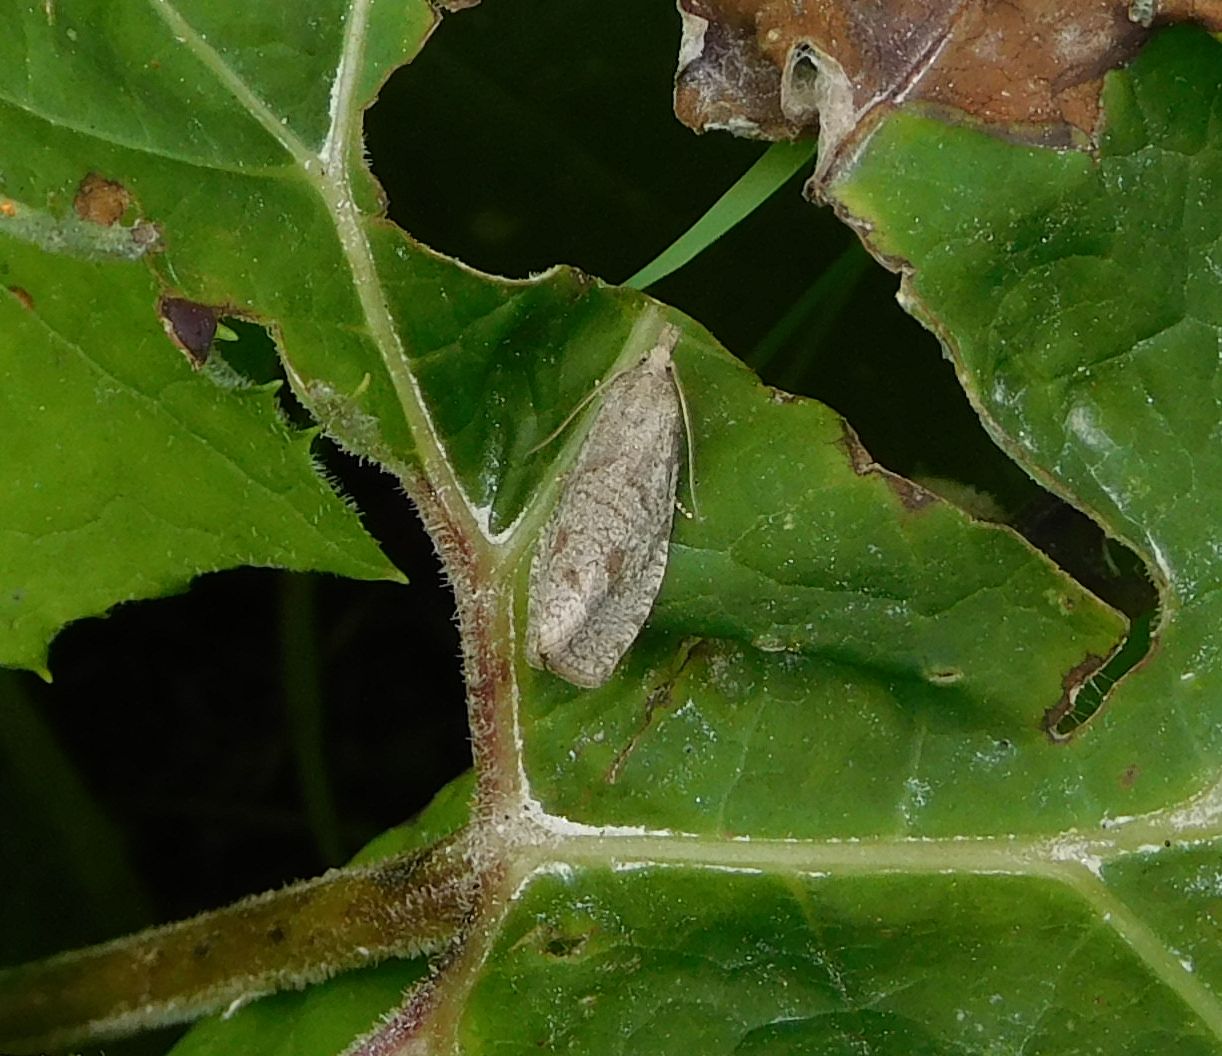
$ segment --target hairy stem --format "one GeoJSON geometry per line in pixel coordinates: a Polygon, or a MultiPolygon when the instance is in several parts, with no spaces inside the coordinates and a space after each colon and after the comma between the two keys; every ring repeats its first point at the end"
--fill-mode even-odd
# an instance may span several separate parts
{"type": "Polygon", "coordinates": [[[184,1021],[288,987],[315,983],[343,971],[393,957],[412,956],[441,949],[460,932],[470,911],[477,881],[466,831],[419,854],[388,859],[370,866],[330,872],[317,879],[253,897],[198,917],[0,972],[0,1050],[10,1054],[33,1053],[184,1021]]]}

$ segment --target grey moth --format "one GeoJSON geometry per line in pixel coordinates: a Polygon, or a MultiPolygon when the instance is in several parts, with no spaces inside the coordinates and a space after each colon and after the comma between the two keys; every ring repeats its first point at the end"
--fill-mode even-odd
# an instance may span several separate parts
{"type": "Polygon", "coordinates": [[[668,324],[649,354],[604,386],[599,407],[553,511],[536,544],[529,577],[526,653],[528,663],[586,689],[606,683],[646,622],[661,584],[666,566],[675,506],[684,416],[671,358],[680,332],[668,324]]]}

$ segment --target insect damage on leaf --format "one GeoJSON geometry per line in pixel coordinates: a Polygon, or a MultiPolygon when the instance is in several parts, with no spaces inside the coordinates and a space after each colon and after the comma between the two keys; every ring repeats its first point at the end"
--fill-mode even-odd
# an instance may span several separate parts
{"type": "Polygon", "coordinates": [[[218,311],[212,307],[181,298],[163,297],[158,304],[158,312],[168,336],[183,352],[194,369],[199,370],[207,363],[217,330],[218,311]]]}
{"type": "Polygon", "coordinates": [[[586,689],[604,685],[642,628],[660,588],[666,565],[675,506],[683,414],[671,358],[679,336],[678,328],[667,326],[653,349],[640,362],[608,383],[599,409],[556,506],[537,543],[530,571],[526,647],[527,662],[586,689]]]}
{"type": "Polygon", "coordinates": [[[108,179],[95,172],[91,172],[80,182],[73,202],[74,210],[80,219],[104,226],[112,226],[118,222],[131,203],[131,196],[122,184],[108,179]]]}

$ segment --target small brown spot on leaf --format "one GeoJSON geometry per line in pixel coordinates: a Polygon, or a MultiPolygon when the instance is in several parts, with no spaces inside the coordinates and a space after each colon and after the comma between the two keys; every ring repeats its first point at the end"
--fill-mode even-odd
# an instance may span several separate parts
{"type": "Polygon", "coordinates": [[[20,304],[26,309],[32,311],[34,308],[34,301],[30,293],[22,287],[14,285],[7,287],[9,291],[20,304]]]}
{"type": "Polygon", "coordinates": [[[192,949],[192,956],[198,960],[203,960],[210,956],[212,949],[212,944],[206,940],[202,940],[196,944],[192,949]]]}
{"type": "Polygon", "coordinates": [[[120,183],[109,180],[95,172],[91,172],[79,184],[73,205],[77,215],[83,220],[105,226],[112,226],[120,220],[131,202],[131,195],[120,183]]]}
{"type": "Polygon", "coordinates": [[[17,214],[17,209],[13,201],[7,200],[0,201],[0,216],[7,218],[14,218],[17,214]]]}
{"type": "Polygon", "coordinates": [[[182,298],[164,297],[158,303],[158,311],[167,334],[184,353],[195,370],[202,368],[207,362],[217,326],[218,309],[182,298]]]}
{"type": "Polygon", "coordinates": [[[1122,788],[1126,790],[1133,788],[1141,772],[1140,767],[1135,764],[1129,764],[1121,774],[1119,783],[1122,788]]]}
{"type": "Polygon", "coordinates": [[[282,944],[288,936],[285,929],[281,924],[275,924],[268,931],[268,938],[271,943],[275,945],[282,944]]]}
{"type": "Polygon", "coordinates": [[[886,482],[896,494],[905,508],[912,512],[917,512],[937,502],[937,496],[919,485],[907,479],[880,468],[880,472],[886,482]]]}
{"type": "Polygon", "coordinates": [[[846,423],[842,423],[842,435],[840,441],[841,446],[845,449],[853,469],[856,474],[863,476],[875,471],[879,468],[861,442],[858,436],[846,423]]]}
{"type": "Polygon", "coordinates": [[[162,236],[160,227],[156,223],[145,220],[137,220],[131,228],[131,239],[133,244],[145,252],[152,251],[159,251],[162,247],[162,236]]]}

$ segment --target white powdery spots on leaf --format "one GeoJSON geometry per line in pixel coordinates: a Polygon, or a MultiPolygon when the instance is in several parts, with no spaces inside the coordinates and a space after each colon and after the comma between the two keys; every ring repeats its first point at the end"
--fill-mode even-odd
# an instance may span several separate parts
{"type": "Polygon", "coordinates": [[[1066,420],[1066,428],[1092,450],[1106,456],[1118,451],[1117,445],[1107,432],[1098,424],[1093,407],[1085,404],[1077,404],[1070,410],[1066,420]]]}
{"type": "Polygon", "coordinates": [[[1088,31],[1079,24],[1067,19],[1054,34],[1054,46],[1056,54],[1063,64],[1069,65],[1080,61],[1083,54],[1089,53],[1091,47],[1088,31]]]}
{"type": "Polygon", "coordinates": [[[689,724],[694,732],[699,734],[705,744],[716,744],[719,739],[719,731],[717,726],[708,719],[692,697],[688,697],[685,701],[674,713],[674,718],[689,724]]]}
{"type": "Polygon", "coordinates": [[[982,32],[974,43],[973,50],[976,57],[982,61],[993,64],[999,64],[1003,62],[1005,57],[1006,34],[999,28],[982,32]]]}
{"type": "Polygon", "coordinates": [[[1097,878],[1102,879],[1103,858],[1096,852],[1100,849],[1099,843],[1076,837],[1068,837],[1052,841],[1047,845],[1046,852],[1047,858],[1052,861],[1069,863],[1084,867],[1097,878]]]}
{"type": "Polygon", "coordinates": [[[1195,830],[1213,834],[1222,818],[1222,781],[1170,815],[1169,822],[1172,829],[1181,835],[1195,830]]]}
{"type": "Polygon", "coordinates": [[[525,515],[525,509],[520,510],[513,522],[499,531],[494,531],[491,527],[492,505],[477,506],[468,504],[468,508],[475,524],[485,539],[491,544],[499,546],[504,544],[511,539],[522,522],[525,515]]]}
{"type": "Polygon", "coordinates": [[[976,751],[972,757],[972,764],[975,769],[991,770],[1015,758],[1017,751],[1012,742],[1004,740],[995,743],[992,747],[976,751]]]}
{"type": "Polygon", "coordinates": [[[1184,889],[1187,894],[1202,896],[1209,898],[1222,898],[1222,866],[1215,866],[1209,865],[1200,867],[1188,881],[1184,889]]]}
{"type": "Polygon", "coordinates": [[[928,804],[932,788],[930,784],[916,777],[910,777],[903,782],[904,797],[900,805],[900,812],[906,824],[912,824],[921,810],[928,804]]]}
{"type": "Polygon", "coordinates": [[[667,838],[682,835],[671,830],[655,830],[640,826],[596,826],[574,821],[560,815],[551,814],[536,800],[527,796],[521,806],[522,827],[533,829],[541,839],[552,838],[647,837],[667,838]]]}

